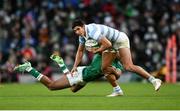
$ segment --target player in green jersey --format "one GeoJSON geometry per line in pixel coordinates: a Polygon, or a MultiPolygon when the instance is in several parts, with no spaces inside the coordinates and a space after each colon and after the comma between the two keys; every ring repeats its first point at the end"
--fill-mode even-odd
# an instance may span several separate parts
{"type": "MultiPolygon", "coordinates": [[[[14,68],[15,71],[23,72],[26,71],[36,78],[39,81],[43,84],[50,90],[60,90],[66,88],[71,88],[72,92],[75,92],[79,90],[85,86],[87,82],[93,81],[104,76],[102,73],[101,69],[102,59],[101,55],[97,54],[95,54],[91,63],[89,66],[81,66],[77,68],[77,71],[73,72],[73,74],[70,72],[64,63],[63,59],[57,55],[51,55],[51,57],[50,58],[57,63],[64,74],[63,73],[62,77],[55,81],[51,80],[46,76],[37,71],[36,69],[32,67],[30,62],[26,62],[23,64],[19,65],[14,68]]],[[[119,78],[121,74],[121,70],[123,69],[120,63],[116,61],[115,60],[112,64],[112,68],[114,69],[113,75],[111,75],[117,79],[119,78]]],[[[121,96],[123,95],[123,92],[120,87],[117,91],[117,89],[113,89],[113,96],[112,95],[108,95],[108,97],[121,96]]]]}

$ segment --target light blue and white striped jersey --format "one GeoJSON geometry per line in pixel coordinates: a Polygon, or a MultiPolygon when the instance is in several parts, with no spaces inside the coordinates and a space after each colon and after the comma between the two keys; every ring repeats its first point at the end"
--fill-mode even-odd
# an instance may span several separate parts
{"type": "Polygon", "coordinates": [[[119,31],[115,29],[104,25],[92,23],[92,24],[85,25],[86,36],[84,37],[79,37],[79,43],[84,44],[86,40],[90,38],[98,41],[103,37],[106,37],[109,41],[114,42],[118,39],[120,33],[119,31]]]}

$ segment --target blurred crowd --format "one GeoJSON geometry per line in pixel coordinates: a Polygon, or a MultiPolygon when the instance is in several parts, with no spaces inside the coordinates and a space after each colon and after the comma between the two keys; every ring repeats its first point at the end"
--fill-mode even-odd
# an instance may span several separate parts
{"type": "MultiPolygon", "coordinates": [[[[151,72],[162,68],[165,64],[165,51],[168,38],[175,34],[177,41],[177,51],[178,66],[179,68],[180,56],[180,1],[178,0],[1,0],[0,5],[0,82],[13,82],[18,81],[18,74],[13,71],[13,67],[17,64],[23,63],[25,60],[32,62],[32,65],[44,74],[46,74],[50,77],[55,72],[59,71],[56,65],[50,61],[49,57],[53,52],[63,57],[65,62],[69,68],[72,68],[78,44],[78,39],[71,30],[71,23],[75,18],[80,17],[85,20],[87,24],[93,22],[107,25],[115,28],[128,34],[130,40],[133,60],[137,64],[144,67],[147,70],[151,72]]],[[[87,52],[84,56],[82,64],[88,64],[92,58],[93,54],[87,52]]]]}

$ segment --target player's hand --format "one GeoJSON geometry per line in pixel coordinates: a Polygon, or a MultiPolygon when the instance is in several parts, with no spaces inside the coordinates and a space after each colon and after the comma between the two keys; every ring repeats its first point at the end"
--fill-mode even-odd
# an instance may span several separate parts
{"type": "Polygon", "coordinates": [[[72,74],[73,72],[77,71],[77,67],[73,67],[71,71],[72,74]]]}

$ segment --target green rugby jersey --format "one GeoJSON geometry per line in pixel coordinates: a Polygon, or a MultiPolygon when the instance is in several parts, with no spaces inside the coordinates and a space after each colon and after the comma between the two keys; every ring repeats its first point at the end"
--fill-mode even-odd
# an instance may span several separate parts
{"type": "MultiPolygon", "coordinates": [[[[86,82],[92,81],[97,79],[105,75],[103,75],[101,69],[102,61],[102,56],[99,54],[95,54],[92,61],[90,65],[85,67],[82,72],[83,80],[86,82]]],[[[120,70],[124,70],[123,69],[122,65],[117,61],[119,60],[114,60],[112,64],[115,68],[119,68],[120,70]]]]}

